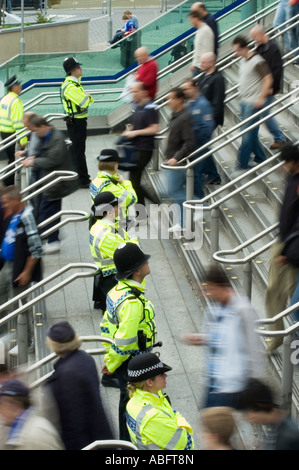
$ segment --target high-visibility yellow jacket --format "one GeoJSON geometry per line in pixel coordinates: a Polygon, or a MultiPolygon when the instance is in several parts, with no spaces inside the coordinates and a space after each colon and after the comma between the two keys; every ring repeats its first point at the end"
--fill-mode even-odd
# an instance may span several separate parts
{"type": "Polygon", "coordinates": [[[65,113],[77,119],[87,118],[88,114],[88,108],[90,104],[94,101],[92,97],[86,92],[81,84],[81,76],[78,80],[71,76],[67,76],[61,86],[61,97],[65,113]]]}
{"type": "MultiPolygon", "coordinates": [[[[15,133],[23,128],[26,133],[23,122],[23,103],[18,94],[11,91],[2,98],[0,104],[0,132],[11,134],[15,133]]],[[[28,140],[26,136],[25,136],[20,139],[20,145],[25,146],[28,140]]],[[[22,136],[23,133],[19,134],[22,136]]]]}
{"type": "Polygon", "coordinates": [[[140,450],[192,450],[194,446],[192,435],[193,431],[191,427],[184,417],[178,412],[173,410],[168,400],[162,391],[158,392],[158,396],[137,388],[132,397],[127,404],[126,411],[127,426],[132,443],[140,450]]]}
{"type": "Polygon", "coordinates": [[[131,181],[127,180],[120,182],[118,181],[119,175],[116,173],[112,175],[107,172],[103,171],[99,171],[96,177],[92,182],[90,186],[90,192],[92,200],[93,201],[97,194],[104,191],[108,191],[114,194],[119,200],[120,211],[119,216],[125,219],[127,216],[128,208],[137,202],[137,196],[135,191],[132,185],[131,181]]]}
{"type": "Polygon", "coordinates": [[[121,230],[117,227],[118,223],[114,223],[107,219],[103,218],[104,219],[98,219],[92,226],[90,230],[90,246],[91,254],[96,264],[101,270],[104,277],[113,274],[117,272],[113,259],[114,252],[119,245],[128,241],[138,243],[137,238],[130,238],[128,234],[125,230],[121,230]]]}
{"type": "Polygon", "coordinates": [[[156,330],[154,306],[151,302],[144,297],[145,281],[141,284],[131,280],[125,279],[117,283],[117,285],[108,292],[106,301],[107,309],[104,314],[101,324],[101,335],[111,337],[115,342],[109,348],[104,358],[108,371],[112,373],[125,361],[132,355],[138,354],[151,351],[152,347],[156,340],[156,330]],[[141,351],[138,344],[138,331],[142,332],[146,337],[146,349],[141,351]],[[141,295],[139,297],[133,293],[134,289],[141,295]]]}

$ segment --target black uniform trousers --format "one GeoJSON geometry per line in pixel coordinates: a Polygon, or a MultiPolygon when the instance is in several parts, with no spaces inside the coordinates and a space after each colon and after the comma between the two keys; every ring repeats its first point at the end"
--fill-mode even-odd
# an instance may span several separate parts
{"type": "Polygon", "coordinates": [[[86,147],[87,129],[87,118],[75,118],[71,121],[67,122],[67,126],[69,137],[72,143],[71,151],[73,159],[74,169],[78,173],[79,185],[86,185],[90,183],[90,178],[87,167],[85,151],[86,147]]]}
{"type": "MultiPolygon", "coordinates": [[[[9,164],[15,161],[15,144],[12,144],[4,150],[3,151],[6,155],[6,156],[8,163],[9,164]]],[[[14,185],[14,174],[4,179],[4,185],[7,186],[14,185]]],[[[4,140],[12,135],[11,133],[7,133],[1,132],[1,136],[2,140],[4,140]]]]}

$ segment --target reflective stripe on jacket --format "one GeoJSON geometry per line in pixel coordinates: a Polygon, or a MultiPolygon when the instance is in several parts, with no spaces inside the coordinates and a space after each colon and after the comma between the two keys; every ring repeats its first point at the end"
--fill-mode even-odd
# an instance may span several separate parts
{"type": "Polygon", "coordinates": [[[110,175],[103,171],[99,171],[96,177],[92,182],[90,186],[90,194],[93,201],[96,195],[103,191],[108,191],[112,193],[119,199],[119,203],[121,210],[119,216],[125,219],[127,215],[128,206],[129,207],[137,202],[137,196],[135,191],[132,185],[131,181],[127,180],[121,181],[123,182],[118,182],[118,174],[110,175]]]}
{"type": "Polygon", "coordinates": [[[132,397],[127,404],[126,413],[127,426],[130,436],[132,442],[137,446],[138,450],[192,450],[194,446],[192,435],[193,431],[190,425],[179,412],[173,410],[167,398],[159,391],[157,396],[151,393],[137,388],[132,397]]]}
{"type": "Polygon", "coordinates": [[[104,218],[96,221],[92,226],[90,230],[90,246],[91,254],[95,262],[102,272],[103,276],[107,276],[116,273],[116,268],[113,260],[113,256],[116,249],[122,243],[130,241],[138,243],[138,239],[131,239],[125,230],[121,230],[121,232],[116,228],[116,224],[104,218]]]}
{"type": "MultiPolygon", "coordinates": [[[[3,97],[0,103],[0,132],[11,134],[23,129],[25,134],[26,130],[23,123],[23,103],[18,94],[14,92],[10,92],[3,97]]],[[[24,146],[27,142],[27,136],[25,136],[20,139],[20,145],[24,146]]]]}
{"type": "Polygon", "coordinates": [[[154,306],[151,302],[144,297],[145,281],[142,284],[126,279],[119,282],[107,295],[107,309],[104,314],[101,324],[101,334],[113,338],[114,342],[109,348],[105,356],[105,362],[109,372],[113,372],[125,361],[132,355],[136,355],[145,352],[151,351],[156,339],[156,330],[154,306]],[[138,344],[138,331],[142,331],[146,336],[146,350],[140,351],[138,344]],[[138,298],[131,290],[136,289],[141,293],[138,298]]]}
{"type": "Polygon", "coordinates": [[[76,118],[86,118],[88,114],[88,109],[89,105],[93,102],[93,98],[86,93],[82,85],[80,84],[81,80],[76,81],[72,76],[67,76],[65,80],[61,86],[61,97],[64,109],[66,113],[76,118]]]}

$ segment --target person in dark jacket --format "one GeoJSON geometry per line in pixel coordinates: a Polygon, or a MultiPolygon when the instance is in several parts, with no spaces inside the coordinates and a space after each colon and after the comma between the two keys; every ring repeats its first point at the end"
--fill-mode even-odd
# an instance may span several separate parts
{"type": "MultiPolygon", "coordinates": [[[[250,34],[251,37],[257,44],[256,52],[262,56],[267,63],[272,74],[273,78],[272,92],[267,99],[264,106],[269,106],[273,101],[275,95],[281,91],[281,85],[283,73],[283,64],[280,50],[274,40],[270,39],[262,25],[258,24],[251,29],[250,34]]],[[[273,136],[274,142],[270,147],[270,149],[280,149],[285,143],[285,137],[274,117],[273,117],[264,122],[273,136]]],[[[262,117],[268,116],[267,115],[274,110],[272,109],[265,112],[262,117]]]]}
{"type": "MultiPolygon", "coordinates": [[[[180,161],[190,155],[195,149],[195,137],[191,115],[185,105],[186,96],[182,88],[174,88],[169,92],[168,99],[168,106],[172,111],[172,115],[169,124],[169,128],[167,142],[164,154],[165,162],[170,166],[180,165],[180,161]]],[[[183,202],[186,201],[186,191],[185,187],[186,181],[186,170],[167,170],[168,190],[169,196],[174,202],[178,204],[179,210],[175,217],[174,225],[169,228],[169,232],[179,231],[183,229],[184,222],[183,219],[183,202]]],[[[183,164],[187,164],[185,159],[183,164]]]]}
{"type": "MultiPolygon", "coordinates": [[[[6,228],[3,238],[0,245],[0,305],[4,304],[5,302],[28,289],[32,281],[40,282],[42,275],[41,261],[42,255],[42,244],[36,224],[31,205],[27,205],[22,202],[20,190],[17,186],[8,186],[2,191],[1,200],[2,210],[10,215],[7,216],[3,223],[6,228]]],[[[31,341],[30,314],[28,310],[27,314],[28,320],[28,345],[31,341]]],[[[8,312],[4,310],[0,313],[1,318],[5,316],[8,312]]],[[[6,327],[2,327],[1,330],[6,330],[6,327]]]]}
{"type": "Polygon", "coordinates": [[[104,409],[100,394],[100,387],[98,373],[95,362],[91,355],[80,349],[81,341],[72,326],[66,321],[61,321],[52,325],[47,332],[47,342],[49,346],[59,357],[54,366],[54,371],[45,385],[45,392],[46,402],[43,406],[45,416],[57,427],[56,418],[58,421],[62,440],[67,450],[79,450],[97,440],[104,440],[113,439],[113,433],[104,409]],[[54,406],[49,406],[51,399],[54,406]]]}
{"type": "MultiPolygon", "coordinates": [[[[36,115],[29,118],[29,122],[33,132],[37,134],[41,140],[40,153],[36,156],[31,156],[25,159],[22,163],[24,167],[33,167],[40,170],[40,178],[48,175],[54,171],[74,171],[70,154],[66,145],[63,133],[48,123],[46,119],[41,116],[36,115]]],[[[77,182],[71,181],[62,181],[47,189],[43,192],[39,207],[38,222],[40,223],[61,211],[62,203],[62,198],[70,194],[77,186],[77,182]]],[[[50,254],[60,251],[61,247],[59,239],[59,230],[57,230],[47,237],[47,243],[43,248],[44,254],[50,254]]],[[[57,224],[61,219],[56,219],[43,229],[46,230],[57,224]]]]}
{"type": "MultiPolygon", "coordinates": [[[[280,157],[284,162],[284,169],[288,172],[287,183],[279,217],[279,235],[272,247],[267,289],[265,300],[265,305],[267,316],[271,318],[275,316],[287,308],[288,301],[295,291],[296,280],[299,270],[299,268],[290,263],[286,255],[285,251],[288,245],[288,241],[292,235],[299,231],[299,149],[298,145],[287,145],[282,148],[280,157]]],[[[277,349],[282,343],[282,337],[277,336],[272,338],[268,345],[267,349],[269,353],[277,349]]],[[[283,320],[281,319],[273,324],[274,330],[284,330],[283,320]]]]}
{"type": "Polygon", "coordinates": [[[202,2],[196,2],[191,6],[191,10],[195,10],[199,11],[199,12],[203,18],[204,22],[211,28],[214,34],[215,38],[215,42],[214,51],[216,56],[217,56],[219,45],[219,35],[218,26],[217,22],[214,17],[206,8],[204,3],[202,2]]]}
{"type": "Polygon", "coordinates": [[[249,379],[249,380],[242,394],[241,404],[240,408],[245,413],[245,417],[251,424],[262,425],[267,427],[269,439],[266,445],[266,450],[299,450],[299,428],[296,422],[292,420],[287,411],[280,409],[275,402],[271,388],[265,383],[258,379],[249,379]]]}

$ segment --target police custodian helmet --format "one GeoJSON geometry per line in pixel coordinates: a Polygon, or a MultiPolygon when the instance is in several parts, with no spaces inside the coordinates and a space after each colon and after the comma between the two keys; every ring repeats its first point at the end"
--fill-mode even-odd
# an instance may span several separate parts
{"type": "Polygon", "coordinates": [[[71,58],[65,58],[64,63],[63,61],[63,66],[66,73],[69,74],[73,70],[79,67],[81,67],[82,63],[81,65],[74,57],[69,57],[71,58]]]}
{"type": "Polygon", "coordinates": [[[117,281],[125,279],[136,271],[146,263],[149,259],[150,255],[143,252],[137,244],[130,242],[126,243],[123,243],[115,250],[114,255],[114,262],[118,273],[114,276],[117,281]]]}
{"type": "Polygon", "coordinates": [[[163,374],[173,369],[161,361],[159,357],[156,354],[148,352],[136,356],[131,359],[128,364],[126,377],[127,381],[132,382],[140,382],[154,377],[158,375],[163,374]]]}

